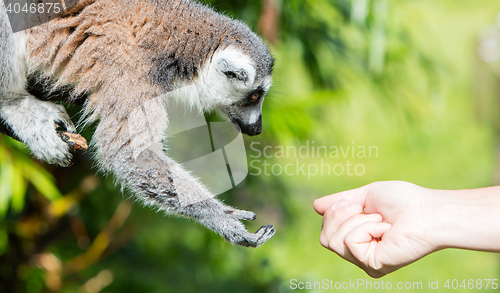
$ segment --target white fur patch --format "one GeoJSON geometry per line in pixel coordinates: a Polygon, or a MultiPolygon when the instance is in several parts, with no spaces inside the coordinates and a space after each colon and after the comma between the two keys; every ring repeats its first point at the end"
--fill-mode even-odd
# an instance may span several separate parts
{"type": "Polygon", "coordinates": [[[15,79],[11,85],[12,89],[12,92],[20,92],[24,91],[26,82],[27,60],[27,47],[26,49],[27,37],[24,32],[18,32],[13,35],[13,42],[15,53],[13,57],[14,63],[14,68],[12,68],[14,72],[14,76],[20,77],[15,79]]]}
{"type": "Polygon", "coordinates": [[[249,118],[248,124],[253,124],[257,122],[258,118],[259,118],[260,112],[252,111],[249,118]]]}
{"type": "Polygon", "coordinates": [[[272,76],[267,76],[263,79],[262,83],[261,83],[266,93],[267,92],[270,90],[270,89],[273,83],[273,79],[272,76]]]}
{"type": "Polygon", "coordinates": [[[179,81],[176,86],[177,89],[167,94],[166,97],[174,97],[185,103],[191,107],[196,107],[200,110],[211,110],[218,106],[228,106],[245,98],[247,93],[259,86],[254,84],[256,72],[254,64],[250,57],[242,51],[234,46],[231,46],[216,52],[201,69],[198,76],[194,81],[190,83],[179,81]],[[248,74],[249,80],[245,82],[228,78],[221,70],[218,66],[221,59],[227,60],[237,68],[245,70],[248,74]]]}

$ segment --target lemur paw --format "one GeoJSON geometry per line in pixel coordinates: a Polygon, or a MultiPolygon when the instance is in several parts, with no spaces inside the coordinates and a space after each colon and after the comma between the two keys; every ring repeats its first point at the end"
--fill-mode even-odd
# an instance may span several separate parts
{"type": "Polygon", "coordinates": [[[39,125],[35,127],[37,131],[30,134],[30,138],[25,141],[35,157],[50,164],[57,164],[62,166],[66,166],[70,165],[72,156],[67,143],[63,141],[59,134],[60,130],[62,130],[73,133],[75,132],[75,127],[66,112],[64,107],[46,102],[43,106],[45,110],[44,117],[38,121],[34,121],[34,125],[39,125]]]}
{"type": "Polygon", "coordinates": [[[257,245],[260,245],[264,243],[270,239],[275,234],[275,230],[273,225],[264,225],[266,226],[262,226],[255,234],[252,235],[256,235],[257,239],[256,241],[257,245]]]}
{"type": "Polygon", "coordinates": [[[224,213],[230,217],[223,219],[219,219],[222,221],[221,226],[222,226],[219,232],[223,237],[231,243],[247,247],[257,247],[263,244],[271,238],[275,233],[273,225],[267,225],[263,226],[255,233],[250,233],[240,221],[243,220],[248,220],[252,221],[256,219],[255,213],[248,211],[232,209],[224,213]]]}
{"type": "Polygon", "coordinates": [[[29,96],[18,99],[18,102],[2,107],[2,116],[12,129],[17,137],[28,146],[35,157],[48,163],[64,166],[69,166],[72,156],[69,150],[69,146],[62,140],[58,133],[60,129],[70,132],[75,132],[75,127],[66,112],[63,106],[38,100],[29,96]]]}
{"type": "Polygon", "coordinates": [[[263,226],[255,233],[250,233],[242,223],[241,220],[255,220],[256,216],[253,212],[235,209],[229,206],[226,206],[214,199],[210,199],[198,203],[187,206],[183,209],[182,214],[186,216],[194,218],[201,222],[202,224],[218,233],[231,243],[247,247],[258,247],[270,239],[276,233],[272,225],[263,226]]]}
{"type": "Polygon", "coordinates": [[[246,230],[246,228],[231,230],[226,232],[230,232],[223,236],[230,242],[239,245],[247,247],[257,247],[263,244],[269,240],[275,233],[275,229],[274,229],[273,225],[265,225],[260,228],[256,233],[251,233],[246,230]]]}

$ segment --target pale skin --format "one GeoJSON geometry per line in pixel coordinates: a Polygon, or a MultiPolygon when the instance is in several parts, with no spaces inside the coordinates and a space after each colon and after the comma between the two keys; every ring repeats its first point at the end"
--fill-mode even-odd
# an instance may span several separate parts
{"type": "Polygon", "coordinates": [[[373,183],[363,187],[323,197],[314,201],[314,208],[324,218],[320,241],[323,246],[358,266],[372,277],[379,278],[399,269],[433,252],[447,248],[454,248],[494,252],[500,253],[500,187],[493,187],[469,190],[437,190],[424,188],[407,182],[391,181],[373,183]]]}

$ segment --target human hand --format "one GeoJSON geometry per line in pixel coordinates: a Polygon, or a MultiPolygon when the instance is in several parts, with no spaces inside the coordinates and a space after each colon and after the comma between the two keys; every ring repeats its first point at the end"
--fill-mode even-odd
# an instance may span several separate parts
{"type": "Polygon", "coordinates": [[[361,268],[371,276],[376,278],[381,277],[421,258],[428,254],[441,248],[436,240],[440,238],[434,233],[439,233],[434,221],[437,196],[437,191],[420,187],[411,183],[395,181],[374,183],[357,189],[342,192],[321,198],[314,202],[314,208],[319,214],[324,216],[320,241],[322,245],[361,268]]]}

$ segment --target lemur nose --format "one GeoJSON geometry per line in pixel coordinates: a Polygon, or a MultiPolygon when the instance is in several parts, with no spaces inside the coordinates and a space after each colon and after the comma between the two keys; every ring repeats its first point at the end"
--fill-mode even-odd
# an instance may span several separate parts
{"type": "Polygon", "coordinates": [[[258,123],[258,125],[254,125],[256,126],[252,128],[254,128],[254,134],[252,135],[258,135],[262,133],[262,123],[258,123]]]}
{"type": "Polygon", "coordinates": [[[250,136],[255,136],[261,134],[262,130],[262,128],[261,127],[257,128],[252,128],[254,127],[250,128],[249,129],[249,130],[245,132],[244,133],[250,136]]]}
{"type": "Polygon", "coordinates": [[[243,127],[241,127],[242,133],[244,133],[250,136],[254,136],[258,135],[262,133],[262,116],[260,116],[256,123],[246,125],[243,127]]]}
{"type": "Polygon", "coordinates": [[[251,124],[246,124],[241,120],[232,120],[233,124],[238,131],[242,133],[250,136],[254,136],[258,135],[262,133],[262,116],[260,116],[256,122],[251,124]]]}

